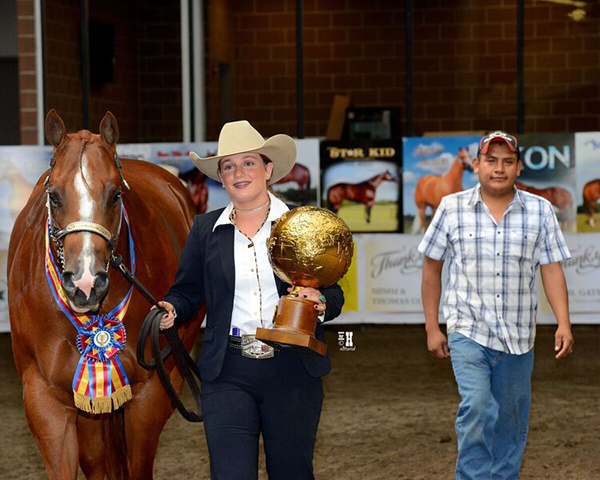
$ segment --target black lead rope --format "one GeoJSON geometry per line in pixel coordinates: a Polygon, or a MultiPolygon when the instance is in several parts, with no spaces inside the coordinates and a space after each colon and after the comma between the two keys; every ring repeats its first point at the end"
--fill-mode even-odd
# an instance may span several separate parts
{"type": "Polygon", "coordinates": [[[202,422],[200,387],[200,374],[197,364],[188,353],[182,343],[175,326],[164,330],[167,340],[167,344],[161,351],[160,346],[160,321],[166,310],[160,306],[156,300],[140,281],[132,275],[130,271],[123,265],[121,255],[114,255],[111,259],[111,264],[120,270],[129,281],[138,288],[141,293],[157,308],[150,311],[143,322],[137,345],[136,354],[138,363],[147,370],[156,369],[159,378],[174,405],[183,417],[190,422],[202,422]],[[196,411],[188,410],[183,404],[174,388],[164,365],[164,361],[172,353],[176,364],[193,395],[196,411]],[[144,353],[147,336],[150,335],[150,341],[153,358],[149,360],[145,360],[144,353]]]}

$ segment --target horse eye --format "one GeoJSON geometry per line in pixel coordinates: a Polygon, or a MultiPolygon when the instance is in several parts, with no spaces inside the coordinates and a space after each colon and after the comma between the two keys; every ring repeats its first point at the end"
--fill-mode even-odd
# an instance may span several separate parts
{"type": "Polygon", "coordinates": [[[55,206],[57,207],[60,206],[60,202],[57,196],[53,193],[49,193],[50,202],[55,206]]]}
{"type": "Polygon", "coordinates": [[[113,197],[113,203],[117,204],[116,203],[121,199],[122,195],[122,194],[120,191],[116,193],[115,194],[113,197]]]}

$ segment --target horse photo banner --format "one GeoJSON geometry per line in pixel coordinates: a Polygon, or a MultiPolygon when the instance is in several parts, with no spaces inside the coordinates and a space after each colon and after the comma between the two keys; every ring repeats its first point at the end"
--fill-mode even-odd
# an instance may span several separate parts
{"type": "Polygon", "coordinates": [[[401,143],[394,140],[385,141],[379,140],[366,142],[331,141],[321,142],[322,200],[323,207],[328,208],[342,218],[353,232],[400,232],[401,202],[401,182],[399,176],[401,161],[401,143]]]}
{"type": "Polygon", "coordinates": [[[576,223],[575,200],[576,186],[574,134],[533,134],[531,135],[521,135],[519,139],[521,147],[522,171],[517,183],[518,188],[543,197],[552,203],[561,228],[564,233],[576,233],[576,223]]]}
{"type": "Polygon", "coordinates": [[[275,184],[271,186],[274,191],[283,198],[286,203],[296,205],[309,205],[320,206],[320,172],[319,149],[319,141],[316,139],[303,139],[301,140],[295,140],[297,148],[297,159],[291,171],[275,184]]]}
{"type": "MultiPolygon", "coordinates": [[[[118,152],[122,157],[146,160],[161,166],[180,178],[186,185],[191,194],[198,214],[224,207],[231,201],[220,182],[207,177],[195,167],[189,156],[190,151],[194,151],[202,158],[217,155],[217,142],[183,143],[126,144],[118,145],[118,152]]],[[[297,150],[297,161],[292,171],[272,187],[283,199],[287,203],[298,205],[317,205],[319,197],[319,141],[315,139],[296,140],[297,150]]]]}
{"type": "Polygon", "coordinates": [[[575,134],[576,174],[576,195],[575,202],[577,210],[577,231],[580,233],[593,232],[600,232],[600,205],[597,203],[600,198],[600,132],[583,132],[575,134]]]}
{"type": "MultiPolygon", "coordinates": [[[[305,191],[321,199],[326,207],[328,189],[337,185],[338,195],[348,188],[388,173],[392,179],[362,189],[356,201],[341,198],[340,215],[356,231],[397,232],[404,225],[405,231],[412,231],[418,213],[415,197],[418,181],[429,175],[442,177],[450,172],[452,165],[474,158],[479,135],[456,137],[413,137],[404,139],[403,202],[399,200],[401,190],[399,180],[400,146],[398,142],[371,142],[372,150],[357,151],[356,143],[322,142],[320,146],[322,158],[323,186],[320,190],[317,161],[319,142],[315,139],[297,140],[299,161],[309,170],[311,187],[307,189],[306,172],[274,189],[284,194],[298,186],[295,199],[285,199],[292,204],[305,191]],[[371,222],[366,221],[365,192],[372,195],[371,222]]],[[[338,322],[361,323],[422,323],[424,319],[420,305],[420,261],[415,250],[421,235],[377,234],[355,234],[355,255],[350,272],[341,280],[346,296],[344,311],[338,322]]],[[[561,189],[571,194],[573,207],[577,209],[578,232],[600,231],[600,132],[571,134],[523,136],[524,172],[521,181],[540,190],[548,189],[556,195],[551,199],[558,214],[568,204],[568,196],[561,189]]],[[[10,234],[15,220],[41,175],[48,169],[53,148],[34,146],[2,146],[0,150],[0,331],[9,331],[7,300],[7,257],[10,234]]],[[[199,213],[224,206],[230,201],[219,183],[198,175],[188,155],[191,149],[203,156],[216,153],[216,142],[195,143],[125,144],[117,146],[120,156],[147,160],[165,167],[187,184],[199,213]]],[[[600,323],[600,233],[582,235],[565,235],[573,256],[564,266],[569,288],[573,323],[600,323]]],[[[541,291],[539,318],[541,323],[553,323],[554,319],[541,291]]],[[[476,184],[476,176],[463,167],[461,182],[464,190],[476,184]]],[[[427,206],[426,221],[431,217],[431,208],[427,206]]]]}
{"type": "Polygon", "coordinates": [[[33,188],[40,177],[48,168],[52,152],[52,147],[24,146],[1,146],[0,151],[0,332],[9,331],[7,279],[7,260],[10,235],[16,218],[21,210],[25,206],[33,188]]]}
{"type": "Polygon", "coordinates": [[[403,139],[403,168],[402,172],[403,188],[403,233],[423,233],[429,223],[443,196],[471,188],[477,183],[477,176],[472,173],[471,160],[476,157],[478,144],[480,136],[456,136],[452,137],[407,137],[403,139]]]}

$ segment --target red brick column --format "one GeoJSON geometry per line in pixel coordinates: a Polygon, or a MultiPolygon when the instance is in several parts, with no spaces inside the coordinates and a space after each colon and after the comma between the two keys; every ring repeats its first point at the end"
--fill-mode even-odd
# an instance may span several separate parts
{"type": "Polygon", "coordinates": [[[17,0],[17,21],[18,43],[19,82],[20,100],[20,118],[21,144],[37,144],[37,106],[36,69],[35,38],[34,13],[34,0],[17,0]]]}

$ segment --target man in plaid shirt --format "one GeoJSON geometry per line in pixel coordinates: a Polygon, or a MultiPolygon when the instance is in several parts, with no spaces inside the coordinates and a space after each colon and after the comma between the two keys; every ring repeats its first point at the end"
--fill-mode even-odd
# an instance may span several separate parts
{"type": "Polygon", "coordinates": [[[479,184],[474,188],[444,197],[418,249],[424,255],[422,285],[422,298],[426,321],[428,350],[434,357],[442,359],[450,356],[461,399],[455,425],[458,442],[458,455],[455,474],[457,479],[517,479],[526,442],[531,398],[531,380],[537,304],[536,272],[540,265],[543,285],[558,324],[555,336],[556,358],[563,359],[571,355],[574,343],[570,323],[566,283],[560,262],[571,258],[551,204],[544,198],[515,189],[514,183],[522,168],[517,138],[502,131],[496,131],[480,139],[477,158],[473,160],[474,172],[479,176],[479,184]],[[448,341],[439,328],[438,314],[441,291],[441,273],[444,260],[449,262],[449,279],[446,287],[443,311],[447,324],[448,341]]]}

